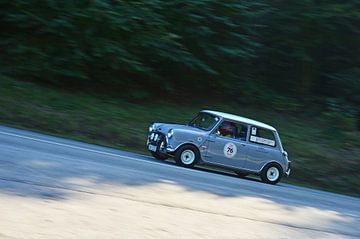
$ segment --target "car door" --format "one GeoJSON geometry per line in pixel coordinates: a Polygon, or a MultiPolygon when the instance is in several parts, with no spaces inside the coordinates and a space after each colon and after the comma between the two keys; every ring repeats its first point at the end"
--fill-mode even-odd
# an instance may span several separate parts
{"type": "Polygon", "coordinates": [[[204,160],[209,163],[230,167],[243,168],[247,158],[247,146],[246,137],[248,129],[247,125],[224,120],[209,136],[207,140],[208,141],[207,150],[206,156],[204,160]]]}

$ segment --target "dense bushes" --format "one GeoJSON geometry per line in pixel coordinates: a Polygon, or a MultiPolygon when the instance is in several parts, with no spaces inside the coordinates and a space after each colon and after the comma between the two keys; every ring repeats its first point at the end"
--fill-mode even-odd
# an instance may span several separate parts
{"type": "Polygon", "coordinates": [[[256,104],[273,103],[275,108],[284,109],[287,98],[295,110],[304,110],[301,106],[313,102],[326,106],[327,99],[336,99],[346,103],[356,113],[360,100],[360,30],[359,3],[355,0],[345,2],[312,0],[301,1],[267,0],[239,1],[197,0],[191,1],[169,0],[140,0],[136,1],[118,0],[100,0],[64,1],[15,0],[0,2],[0,50],[0,73],[23,79],[39,81],[67,87],[86,87],[92,89],[104,89],[121,97],[147,98],[166,94],[174,96],[188,96],[215,95],[256,104]]]}

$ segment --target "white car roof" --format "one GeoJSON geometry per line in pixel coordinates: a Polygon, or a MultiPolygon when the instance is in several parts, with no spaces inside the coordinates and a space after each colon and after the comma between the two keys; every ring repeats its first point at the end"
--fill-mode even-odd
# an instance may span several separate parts
{"type": "Polygon", "coordinates": [[[258,121],[243,117],[227,113],[220,112],[208,110],[202,110],[201,112],[212,114],[226,119],[237,121],[252,125],[267,129],[274,131],[276,131],[277,130],[273,127],[269,125],[258,121]]]}

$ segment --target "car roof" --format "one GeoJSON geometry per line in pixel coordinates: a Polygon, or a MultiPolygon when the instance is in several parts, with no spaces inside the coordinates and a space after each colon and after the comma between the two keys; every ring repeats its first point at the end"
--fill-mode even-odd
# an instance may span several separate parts
{"type": "Polygon", "coordinates": [[[251,119],[239,116],[232,114],[222,112],[207,110],[202,110],[201,112],[212,114],[226,119],[237,121],[252,125],[267,129],[274,131],[276,131],[277,130],[273,127],[267,124],[251,119]]]}

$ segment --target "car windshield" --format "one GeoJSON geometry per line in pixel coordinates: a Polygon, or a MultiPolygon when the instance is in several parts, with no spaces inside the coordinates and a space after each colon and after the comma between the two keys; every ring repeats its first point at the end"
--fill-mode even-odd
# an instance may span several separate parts
{"type": "Polygon", "coordinates": [[[194,119],[193,118],[189,124],[189,126],[195,127],[204,130],[209,130],[218,122],[219,118],[219,117],[206,113],[199,113],[194,119]]]}

